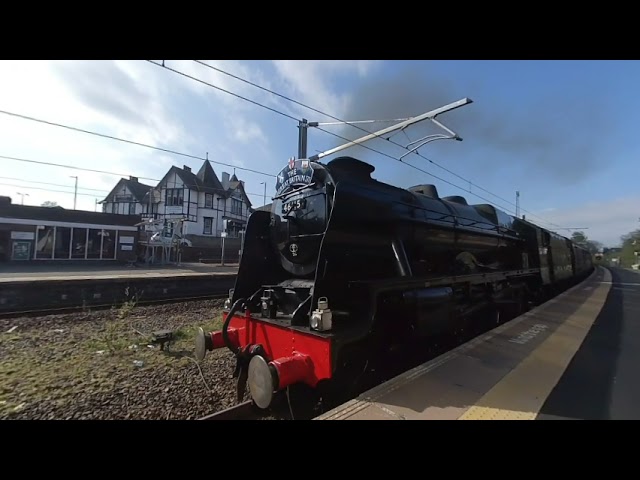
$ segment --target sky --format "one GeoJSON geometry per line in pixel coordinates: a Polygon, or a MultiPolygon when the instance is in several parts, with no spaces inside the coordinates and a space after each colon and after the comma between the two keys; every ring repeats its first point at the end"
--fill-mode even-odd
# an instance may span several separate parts
{"type": "Polygon", "coordinates": [[[254,208],[268,202],[275,191],[275,176],[298,151],[298,118],[316,122],[383,120],[387,122],[352,125],[325,125],[309,129],[308,156],[346,143],[335,135],[353,139],[397,123],[390,121],[415,116],[467,97],[474,102],[438,117],[438,121],[461,136],[463,141],[437,140],[398,161],[408,143],[434,133],[447,133],[428,121],[391,134],[390,140],[375,139],[323,158],[323,162],[347,154],[375,165],[374,178],[404,188],[419,184],[435,184],[440,196],[463,195],[470,204],[491,203],[511,214],[515,214],[516,191],[520,191],[520,213],[535,223],[567,236],[578,227],[591,239],[612,247],[618,244],[621,236],[640,227],[639,108],[640,63],[636,61],[378,61],[372,60],[326,61],[279,60],[275,61],[205,60],[201,61],[234,76],[227,75],[195,61],[121,61],[4,61],[0,62],[0,195],[10,196],[13,202],[36,206],[50,200],[65,208],[74,208],[74,183],[78,181],[77,209],[93,211],[121,177],[136,176],[144,183],[155,185],[172,165],[198,170],[207,157],[220,178],[223,171],[236,174],[245,184],[254,208]],[[28,119],[24,116],[111,136],[106,138],[28,119]],[[123,142],[118,138],[180,153],[186,156],[123,142]],[[1,157],[59,164],[75,168],[59,167],[1,157]],[[247,80],[280,96],[242,81],[247,80]],[[76,168],[99,170],[110,173],[90,172],[76,168]]]}

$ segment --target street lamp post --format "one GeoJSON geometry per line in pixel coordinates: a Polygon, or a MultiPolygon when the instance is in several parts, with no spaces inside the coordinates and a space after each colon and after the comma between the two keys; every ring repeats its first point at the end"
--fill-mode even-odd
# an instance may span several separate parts
{"type": "Polygon", "coordinates": [[[76,209],[77,195],[78,181],[78,177],[76,176],[70,176],[70,178],[75,178],[75,182],[74,197],[74,205],[73,209],[75,210],[76,209]]]}
{"type": "Polygon", "coordinates": [[[265,182],[261,182],[259,183],[264,184],[263,204],[263,206],[266,206],[266,189],[267,185],[266,184],[266,180],[265,182]]]}
{"type": "Polygon", "coordinates": [[[21,196],[21,205],[24,205],[24,196],[29,196],[29,194],[28,193],[24,193],[16,192],[18,193],[16,194],[21,196]]]}

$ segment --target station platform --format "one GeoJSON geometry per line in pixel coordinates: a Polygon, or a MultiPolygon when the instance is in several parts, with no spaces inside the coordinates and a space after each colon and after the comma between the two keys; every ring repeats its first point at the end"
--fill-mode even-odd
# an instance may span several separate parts
{"type": "Polygon", "coordinates": [[[66,265],[62,263],[51,264],[45,263],[30,263],[28,264],[8,264],[0,265],[0,284],[4,283],[68,281],[106,279],[153,278],[180,277],[193,277],[217,275],[236,275],[238,270],[238,264],[220,265],[196,263],[184,263],[179,265],[137,266],[130,266],[122,264],[96,263],[77,263],[66,265]]]}
{"type": "Polygon", "coordinates": [[[557,297],[447,353],[409,371],[316,418],[316,420],[480,420],[623,419],[640,419],[640,384],[637,380],[637,370],[640,363],[640,273],[626,269],[597,267],[590,277],[557,297]]]}
{"type": "Polygon", "coordinates": [[[132,266],[100,263],[88,264],[35,264],[5,264],[0,266],[0,315],[10,315],[52,312],[70,308],[96,308],[117,307],[126,302],[146,303],[207,298],[226,295],[236,282],[238,265],[189,264],[156,266],[132,266]]]}

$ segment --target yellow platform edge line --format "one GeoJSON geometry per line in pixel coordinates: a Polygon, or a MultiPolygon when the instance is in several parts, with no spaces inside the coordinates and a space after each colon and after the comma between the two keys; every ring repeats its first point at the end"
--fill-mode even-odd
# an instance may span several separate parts
{"type": "Polygon", "coordinates": [[[534,420],[551,392],[558,382],[581,345],[603,307],[611,287],[611,272],[604,268],[604,281],[597,286],[587,300],[540,345],[514,369],[509,373],[474,405],[461,415],[457,420],[534,420]]]}

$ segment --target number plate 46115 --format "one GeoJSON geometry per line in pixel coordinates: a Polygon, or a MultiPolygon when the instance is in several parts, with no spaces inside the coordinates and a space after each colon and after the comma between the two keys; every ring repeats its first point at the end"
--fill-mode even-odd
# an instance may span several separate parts
{"type": "Polygon", "coordinates": [[[286,214],[306,207],[306,199],[302,198],[304,199],[300,199],[294,200],[290,202],[284,203],[282,207],[282,213],[286,214]]]}

